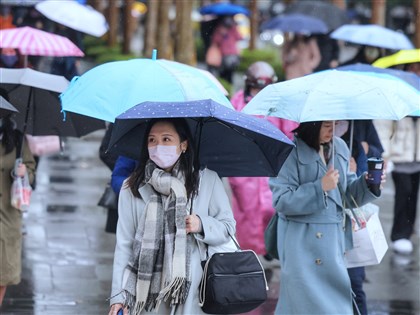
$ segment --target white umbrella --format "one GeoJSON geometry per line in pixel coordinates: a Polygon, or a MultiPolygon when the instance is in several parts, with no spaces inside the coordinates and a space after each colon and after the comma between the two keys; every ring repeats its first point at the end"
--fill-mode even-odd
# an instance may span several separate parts
{"type": "Polygon", "coordinates": [[[83,5],[73,0],[62,0],[58,1],[54,0],[45,0],[35,5],[35,8],[41,13],[49,19],[53,21],[78,31],[94,36],[99,37],[105,34],[108,30],[108,25],[104,16],[99,12],[88,5],[83,5]]]}
{"type": "Polygon", "coordinates": [[[246,114],[274,116],[299,122],[334,120],[375,119],[383,119],[398,120],[418,110],[420,106],[420,92],[410,85],[397,77],[381,73],[376,73],[352,71],[326,70],[295,79],[269,85],[257,94],[242,110],[246,114]]]}
{"type": "Polygon", "coordinates": [[[337,40],[341,40],[352,43],[377,47],[396,50],[407,49],[413,49],[414,47],[410,40],[402,33],[377,25],[369,24],[371,25],[359,25],[347,24],[340,27],[331,33],[330,37],[337,40]]]}

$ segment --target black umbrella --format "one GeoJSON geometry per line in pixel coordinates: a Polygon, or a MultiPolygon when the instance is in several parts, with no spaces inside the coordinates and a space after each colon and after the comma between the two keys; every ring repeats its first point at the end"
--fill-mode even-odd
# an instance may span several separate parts
{"type": "Polygon", "coordinates": [[[308,15],[320,19],[326,23],[330,31],[334,30],[340,26],[349,22],[345,11],[334,5],[326,2],[314,0],[309,0],[305,1],[297,1],[291,4],[286,8],[285,12],[286,14],[297,13],[308,15]]]}
{"type": "Polygon", "coordinates": [[[17,109],[11,104],[2,96],[0,96],[0,118],[5,117],[9,115],[14,112],[17,112],[17,109]]]}
{"type": "Polygon", "coordinates": [[[237,112],[212,100],[208,99],[199,101],[179,102],[145,102],[133,107],[116,118],[110,142],[109,150],[133,158],[139,158],[146,125],[153,118],[185,118],[188,123],[197,147],[198,157],[201,167],[207,167],[217,172],[221,177],[230,176],[277,176],[280,169],[293,147],[293,143],[279,130],[266,120],[237,112]]]}
{"type": "Polygon", "coordinates": [[[8,96],[10,102],[18,109],[19,113],[14,114],[14,118],[17,123],[19,129],[24,133],[34,135],[52,135],[76,137],[80,137],[99,129],[105,129],[105,123],[101,120],[96,119],[73,113],[66,113],[65,122],[61,107],[59,94],[66,89],[69,83],[64,77],[36,71],[28,68],[20,69],[10,69],[0,68],[0,78],[1,76],[0,88],[1,94],[8,96]]]}

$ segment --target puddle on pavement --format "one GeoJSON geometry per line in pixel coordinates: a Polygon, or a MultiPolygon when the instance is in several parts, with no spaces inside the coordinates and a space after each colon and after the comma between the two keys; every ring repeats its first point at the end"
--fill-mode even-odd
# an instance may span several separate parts
{"type": "Polygon", "coordinates": [[[48,205],[47,208],[47,212],[50,213],[56,213],[60,212],[65,213],[72,213],[76,211],[77,207],[78,206],[66,205],[48,205]]]}

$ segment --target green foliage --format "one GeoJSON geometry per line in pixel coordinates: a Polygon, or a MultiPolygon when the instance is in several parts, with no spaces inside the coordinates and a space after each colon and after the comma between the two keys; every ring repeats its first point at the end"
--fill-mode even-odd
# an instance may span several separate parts
{"type": "Polygon", "coordinates": [[[200,37],[196,37],[195,39],[196,55],[197,61],[201,62],[205,62],[205,55],[204,48],[204,44],[201,38],[200,37]]]}
{"type": "Polygon", "coordinates": [[[230,98],[233,94],[234,90],[233,92],[233,84],[232,84],[225,80],[219,77],[217,79],[228,92],[229,93],[228,97],[230,98]]]}
{"type": "Polygon", "coordinates": [[[121,52],[117,51],[108,51],[110,52],[106,52],[99,55],[97,57],[95,60],[97,64],[100,64],[113,61],[121,61],[133,59],[138,57],[137,56],[133,54],[122,54],[121,52]]]}
{"type": "Polygon", "coordinates": [[[256,49],[254,50],[244,49],[241,54],[241,62],[237,70],[241,72],[245,72],[251,64],[258,61],[264,61],[270,64],[274,69],[279,80],[280,81],[284,79],[284,75],[282,65],[280,61],[280,52],[276,49],[266,49],[256,49]]]}
{"type": "Polygon", "coordinates": [[[107,54],[117,54],[121,53],[121,46],[117,45],[118,46],[109,47],[105,45],[99,45],[95,46],[92,46],[86,49],[86,56],[90,57],[94,59],[95,59],[102,55],[107,54]]]}

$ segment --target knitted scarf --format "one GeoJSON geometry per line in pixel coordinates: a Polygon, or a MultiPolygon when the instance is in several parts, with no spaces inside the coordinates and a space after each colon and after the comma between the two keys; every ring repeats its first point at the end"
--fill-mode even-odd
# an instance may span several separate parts
{"type": "Polygon", "coordinates": [[[130,314],[139,314],[144,309],[148,311],[158,310],[161,302],[169,299],[171,305],[181,304],[185,303],[191,283],[190,263],[191,237],[186,232],[185,217],[187,213],[187,200],[183,174],[179,170],[179,163],[176,164],[171,174],[157,168],[153,162],[149,160],[146,165],[145,176],[145,185],[151,185],[154,191],[145,207],[145,218],[144,227],[138,229],[133,242],[133,254],[127,266],[128,279],[124,288],[125,294],[125,305],[129,307],[130,314]]]}

